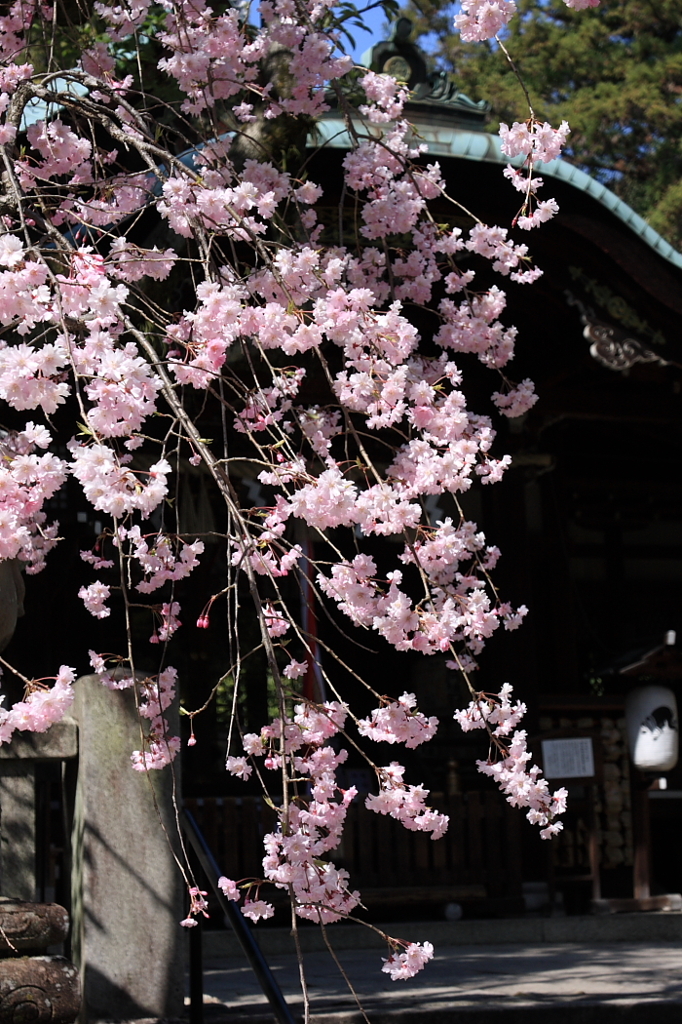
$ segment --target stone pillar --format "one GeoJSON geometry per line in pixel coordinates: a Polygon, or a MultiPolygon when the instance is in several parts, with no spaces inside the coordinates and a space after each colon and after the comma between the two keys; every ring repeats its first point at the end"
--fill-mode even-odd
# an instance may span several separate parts
{"type": "Polygon", "coordinates": [[[183,1005],[184,973],[184,931],[178,923],[185,915],[182,881],[170,849],[177,847],[172,800],[172,777],[169,769],[145,773],[132,770],[130,759],[131,750],[140,748],[140,731],[131,691],[109,691],[94,675],[80,678],[75,684],[76,696],[72,712],[79,725],[79,763],[75,794],[72,845],[72,956],[83,978],[83,1020],[122,1020],[181,1016],[183,1005]]]}

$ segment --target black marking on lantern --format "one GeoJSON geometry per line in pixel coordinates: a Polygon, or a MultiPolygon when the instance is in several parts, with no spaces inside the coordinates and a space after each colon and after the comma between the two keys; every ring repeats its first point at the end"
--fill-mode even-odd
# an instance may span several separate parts
{"type": "Polygon", "coordinates": [[[662,733],[664,725],[668,725],[671,730],[677,730],[677,724],[672,709],[666,706],[660,706],[652,711],[643,721],[640,728],[644,728],[651,732],[654,740],[658,739],[662,733]]]}

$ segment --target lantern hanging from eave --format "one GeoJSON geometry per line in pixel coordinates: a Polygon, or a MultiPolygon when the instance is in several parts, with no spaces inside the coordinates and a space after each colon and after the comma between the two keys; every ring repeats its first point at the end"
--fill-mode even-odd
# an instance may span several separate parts
{"type": "Polygon", "coordinates": [[[654,685],[635,688],[627,695],[626,704],[627,731],[631,758],[636,768],[648,772],[663,772],[671,770],[676,764],[678,759],[679,733],[676,698],[672,690],[666,687],[654,685]]]}

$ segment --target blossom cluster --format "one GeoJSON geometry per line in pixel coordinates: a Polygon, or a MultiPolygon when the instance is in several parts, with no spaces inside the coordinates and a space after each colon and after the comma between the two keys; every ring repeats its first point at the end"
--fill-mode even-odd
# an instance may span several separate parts
{"type": "Polygon", "coordinates": [[[366,799],[365,805],[368,809],[383,815],[388,815],[399,821],[409,830],[429,832],[432,840],[440,839],[447,829],[449,822],[448,816],[434,810],[427,806],[425,802],[430,792],[420,785],[408,785],[402,780],[406,769],[396,761],[378,770],[380,789],[379,795],[370,794],[366,799]]]}
{"type": "MultiPolygon", "coordinates": [[[[353,787],[342,791],[336,783],[336,769],[347,759],[347,750],[335,751],[327,742],[344,726],[348,708],[334,700],[318,706],[304,704],[296,705],[292,719],[277,719],[258,734],[245,734],[243,741],[247,757],[263,757],[265,767],[271,770],[281,770],[283,756],[299,778],[309,779],[309,796],[300,798],[281,810],[279,831],[266,835],[264,841],[266,853],[263,863],[265,879],[279,888],[293,890],[297,916],[329,924],[349,915],[359,902],[359,893],[348,888],[348,873],[323,857],[338,845],[348,807],[358,791],[353,787]]],[[[247,900],[241,910],[249,917],[268,917],[274,912],[271,904],[247,900]]],[[[252,771],[245,758],[230,756],[226,768],[245,780],[252,771]]],[[[235,889],[231,898],[239,898],[235,889]]]]}
{"type": "Polygon", "coordinates": [[[524,173],[508,164],[503,173],[517,190],[525,194],[525,201],[513,223],[522,229],[529,230],[553,218],[560,208],[554,199],[538,201],[536,192],[544,184],[541,178],[532,176],[536,162],[548,163],[557,159],[566,143],[570,129],[567,122],[563,121],[558,129],[554,129],[548,122],[542,123],[532,117],[525,123],[514,122],[511,128],[505,123],[500,123],[501,151],[511,158],[524,157],[524,173]]]}
{"type": "Polygon", "coordinates": [[[567,791],[563,787],[550,794],[548,782],[541,777],[541,770],[537,766],[527,767],[532,755],[527,749],[527,732],[515,728],[526,713],[526,705],[518,701],[513,705],[511,699],[513,688],[507,683],[496,696],[480,694],[469,705],[467,709],[456,711],[454,716],[464,731],[488,729],[497,757],[477,761],[478,771],[494,778],[512,806],[528,808],[527,815],[528,821],[541,827],[540,835],[545,840],[557,834],[564,827],[556,818],[566,810],[567,791]]]}
{"type": "Polygon", "coordinates": [[[58,523],[48,524],[43,508],[45,502],[59,490],[66,480],[66,463],[51,453],[37,454],[36,449],[46,449],[52,440],[47,429],[28,420],[23,430],[16,432],[4,432],[0,440],[2,459],[0,463],[0,559],[18,559],[25,563],[27,573],[35,573],[44,568],[46,555],[57,542],[58,523]]]}
{"type": "MultiPolygon", "coordinates": [[[[50,726],[61,720],[73,702],[74,696],[72,684],[76,675],[75,670],[67,666],[61,666],[52,687],[47,686],[45,680],[31,682],[24,700],[15,703],[10,709],[0,708],[0,744],[9,742],[15,731],[26,731],[42,733],[48,730],[50,726]]],[[[0,697],[1,704],[5,697],[0,697]]]]}
{"type": "Polygon", "coordinates": [[[144,750],[133,750],[130,763],[135,771],[159,770],[172,762],[179,751],[181,743],[180,737],[171,735],[170,725],[164,714],[174,702],[176,695],[177,672],[171,665],[156,675],[138,678],[122,658],[110,658],[91,650],[89,654],[91,664],[101,684],[111,690],[137,689],[137,706],[140,717],[148,724],[144,731],[144,750]]]}
{"type": "MultiPolygon", "coordinates": [[[[464,0],[461,4],[461,13],[455,16],[454,23],[464,42],[475,42],[484,41],[496,37],[517,12],[517,6],[514,0],[464,0]]],[[[563,0],[567,7],[579,10],[599,5],[600,0],[563,0]]]]}
{"type": "MultiPolygon", "coordinates": [[[[182,108],[188,113],[196,114],[238,94],[248,84],[254,97],[260,95],[267,103],[266,116],[274,117],[283,112],[296,115],[315,115],[326,109],[323,86],[329,81],[343,76],[352,66],[350,58],[334,56],[334,45],[326,33],[316,30],[315,24],[325,13],[326,5],[313,2],[303,3],[306,18],[298,23],[292,18],[290,5],[284,0],[269,0],[258,8],[266,30],[252,40],[240,11],[236,7],[219,15],[203,5],[184,3],[180,12],[169,17],[160,39],[172,54],[159,60],[159,68],[175,78],[186,97],[182,108]],[[258,86],[258,61],[267,56],[274,43],[288,49],[288,72],[293,82],[290,96],[271,97],[258,86]]],[[[109,21],[116,21],[109,12],[109,21]]]]}
{"type": "MultiPolygon", "coordinates": [[[[59,47],[33,64],[36,14],[52,19],[56,34],[71,22],[68,12],[18,0],[0,15],[0,135],[6,182],[0,231],[0,397],[21,427],[0,436],[0,555],[37,572],[59,537],[48,506],[70,475],[93,512],[97,539],[82,555],[95,576],[78,594],[94,619],[107,619],[115,601],[147,610],[157,670],[142,678],[131,655],[90,654],[102,685],[134,694],[145,738],[131,758],[134,770],[151,771],[172,763],[181,744],[170,725],[178,680],[165,655],[182,623],[183,583],[197,567],[207,542],[225,545],[226,588],[209,597],[196,625],[207,630],[214,601],[229,594],[225,648],[236,649],[240,585],[248,582],[282,710],[279,718],[243,738],[243,752],[227,756],[226,769],[242,781],[274,771],[285,790],[277,827],[265,839],[264,878],[243,883],[222,879],[224,890],[252,920],[273,916],[273,907],[259,892],[266,883],[293,894],[298,916],[329,924],[347,917],[361,901],[347,874],[327,857],[338,845],[355,788],[343,789],[336,773],[348,756],[339,736],[353,717],[361,740],[416,747],[434,736],[438,722],[417,709],[416,694],[379,696],[379,707],[357,720],[342,701],[295,694],[296,682],[322,661],[312,620],[318,602],[400,651],[449,656],[449,666],[468,671],[497,628],[516,629],[526,612],[500,599],[491,575],[501,553],[459,509],[459,495],[500,480],[512,462],[498,447],[494,420],[525,415],[537,401],[532,380],[508,377],[518,341],[501,284],[530,285],[542,274],[513,230],[536,227],[558,211],[554,199],[538,200],[535,165],[558,158],[569,131],[534,119],[501,127],[501,149],[514,163],[504,173],[524,199],[512,225],[443,223],[437,207],[448,200],[446,176],[404,116],[407,82],[361,70],[345,88],[352,61],[341,54],[329,0],[261,0],[256,28],[238,5],[214,10],[201,0],[97,0],[81,58],[51,74],[59,47]],[[366,100],[345,123],[351,143],[340,162],[342,204],[330,214],[334,185],[315,181],[315,161],[295,160],[316,116],[328,108],[331,85],[342,113],[359,86],[366,100]],[[472,356],[494,375],[489,400],[479,409],[470,407],[465,370],[472,356]],[[152,38],[162,54],[153,73],[130,52],[152,38]],[[165,98],[167,84],[182,94],[180,113],[165,98]],[[210,485],[223,504],[219,517],[206,493],[210,485]],[[41,116],[24,118],[26,104],[37,101],[41,116]],[[52,423],[73,422],[59,437],[52,423]],[[343,216],[353,209],[351,239],[343,216]],[[305,600],[290,598],[298,582],[305,600]],[[220,433],[203,437],[206,422],[220,433]]],[[[480,694],[457,717],[463,727],[487,729],[496,755],[479,765],[548,837],[558,831],[565,793],[549,793],[517,727],[525,709],[505,686],[496,697],[480,694]]],[[[375,765],[377,787],[364,806],[438,839],[449,825],[398,761],[375,765]]],[[[69,707],[74,670],[62,667],[52,688],[31,682],[24,700],[0,712],[0,743],[18,729],[44,730],[69,707]]],[[[466,42],[487,39],[502,31],[516,10],[514,0],[464,0],[456,22],[466,42]]],[[[394,979],[410,977],[434,955],[431,945],[397,942],[383,968],[394,979]]],[[[204,890],[190,884],[186,928],[207,912],[204,890]]],[[[599,0],[565,0],[577,10],[599,0]]]]}
{"type": "MultiPolygon", "coordinates": [[[[345,726],[348,708],[336,701],[316,705],[305,703],[296,705],[292,718],[277,719],[258,733],[243,736],[244,756],[228,756],[226,765],[231,774],[246,780],[253,770],[248,760],[263,757],[266,769],[281,771],[285,765],[300,781],[309,780],[307,797],[300,796],[279,810],[279,830],[265,836],[264,880],[250,880],[241,885],[245,895],[241,913],[255,921],[273,916],[273,904],[259,897],[260,888],[268,882],[293,893],[296,915],[328,925],[349,916],[360,901],[360,893],[350,889],[348,874],[325,857],[338,846],[349,804],[358,796],[356,788],[341,789],[336,780],[336,770],[347,760],[347,750],[329,743],[345,726]]],[[[430,832],[435,840],[447,829],[448,817],[425,806],[428,791],[419,786],[407,786],[403,780],[405,769],[395,761],[389,767],[376,769],[381,792],[365,799],[366,808],[382,814],[389,814],[410,829],[430,832]]],[[[435,718],[427,719],[416,710],[414,695],[405,694],[394,709],[379,708],[369,720],[357,723],[360,733],[377,741],[402,742],[409,748],[431,738],[438,724],[435,718]]],[[[428,944],[406,944],[405,953],[391,955],[384,968],[394,980],[411,977],[433,956],[433,948],[428,944]]],[[[240,884],[223,876],[218,883],[229,900],[240,901],[240,884]]]]}
{"type": "Polygon", "coordinates": [[[422,743],[430,740],[434,735],[438,726],[438,719],[434,717],[427,718],[420,712],[413,710],[417,704],[415,695],[406,692],[398,700],[388,702],[383,706],[373,711],[370,718],[358,721],[358,728],[361,735],[367,736],[377,742],[382,741],[394,744],[398,742],[404,743],[407,748],[414,748],[422,743]]]}
{"type": "Polygon", "coordinates": [[[433,946],[430,942],[418,943],[408,943],[403,952],[394,952],[388,959],[384,960],[382,971],[389,974],[392,980],[402,980],[414,976],[435,955],[433,946]]]}

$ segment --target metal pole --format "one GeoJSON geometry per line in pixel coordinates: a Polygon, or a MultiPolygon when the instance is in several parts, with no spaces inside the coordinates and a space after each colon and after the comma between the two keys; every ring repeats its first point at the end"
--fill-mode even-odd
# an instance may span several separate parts
{"type": "Polygon", "coordinates": [[[279,1024],[297,1024],[273,975],[254,937],[248,924],[234,902],[229,900],[218,886],[217,881],[221,874],[219,867],[211,851],[192,814],[184,808],[182,812],[182,821],[189,841],[196,854],[207,879],[213,890],[254,972],[279,1024]]]}

